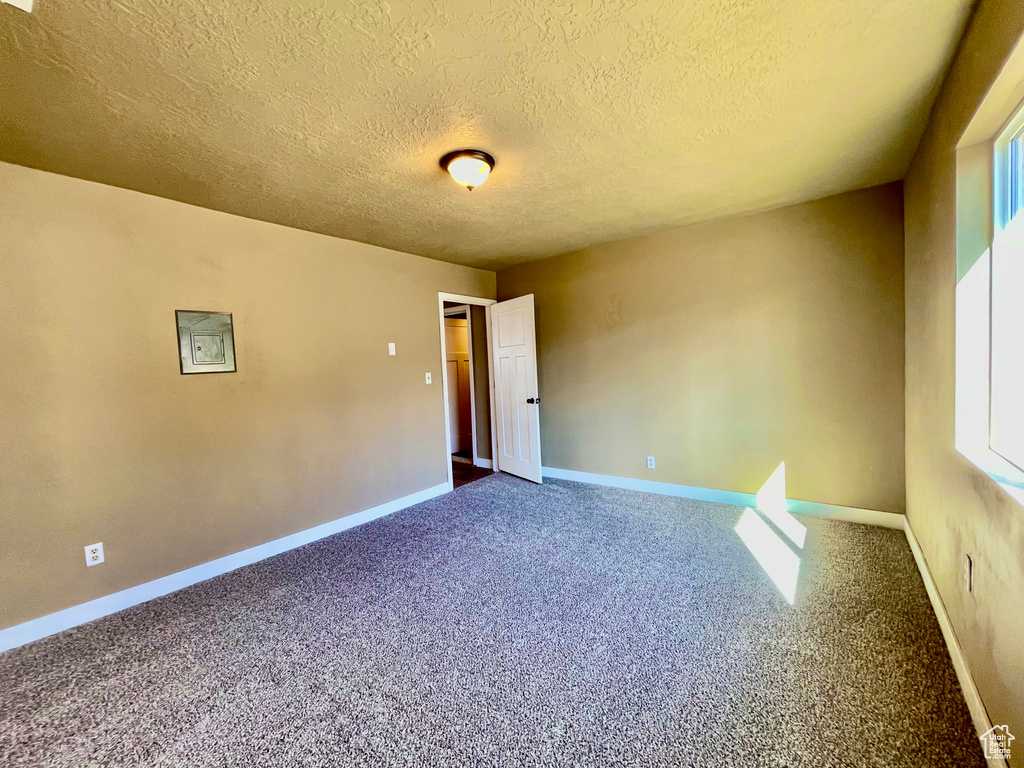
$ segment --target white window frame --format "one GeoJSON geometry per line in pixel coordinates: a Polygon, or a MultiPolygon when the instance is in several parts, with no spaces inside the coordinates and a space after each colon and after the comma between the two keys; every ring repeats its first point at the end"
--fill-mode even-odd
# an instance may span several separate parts
{"type": "MultiPolygon", "coordinates": [[[[1011,176],[1012,162],[1015,158],[1011,144],[1024,133],[1024,104],[1020,104],[1000,130],[993,143],[994,157],[994,209],[996,232],[1003,230],[1018,210],[1013,205],[1024,203],[1019,190],[1012,185],[1011,176]],[[1013,200],[1015,191],[1018,199],[1013,200]]],[[[1024,178],[1018,182],[1024,185],[1024,178]]]]}
{"type": "MultiPolygon", "coordinates": [[[[1018,153],[1024,153],[1024,104],[1020,104],[1001,128],[993,142],[993,212],[994,224],[990,274],[990,281],[996,280],[995,267],[995,254],[1001,246],[1001,235],[1015,216],[1024,216],[1024,173],[1015,179],[1015,171],[1020,171],[1018,153]]],[[[1024,476],[1024,467],[1018,457],[1012,458],[999,450],[992,442],[993,425],[996,414],[993,405],[991,387],[994,375],[994,306],[989,305],[989,390],[988,449],[1004,462],[1016,472],[1003,472],[1002,475],[1020,473],[1024,476]]]]}
{"type": "MultiPolygon", "coordinates": [[[[1002,238],[1012,211],[1009,198],[1010,185],[1007,173],[1011,141],[1024,126],[1024,82],[1014,73],[1012,80],[998,93],[991,109],[984,102],[957,147],[956,260],[955,422],[954,431],[956,450],[1024,506],[1024,470],[996,451],[992,445],[993,407],[993,297],[994,293],[993,270],[1001,244],[1010,244],[1002,238]],[[1008,100],[1006,90],[1013,89],[1016,98],[1008,100]],[[1002,111],[1007,103],[1013,104],[1015,108],[1002,111]]],[[[1007,236],[1012,237],[1019,221],[1015,221],[1007,236]]],[[[1024,51],[1022,47],[1022,72],[1024,68],[1024,51]]]]}

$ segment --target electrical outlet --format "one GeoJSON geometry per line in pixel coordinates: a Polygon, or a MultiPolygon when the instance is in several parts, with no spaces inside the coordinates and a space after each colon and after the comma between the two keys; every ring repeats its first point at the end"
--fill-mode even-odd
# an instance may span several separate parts
{"type": "Polygon", "coordinates": [[[655,469],[656,464],[655,463],[655,456],[647,456],[647,469],[655,469]]]}
{"type": "Polygon", "coordinates": [[[965,555],[964,568],[964,579],[966,588],[968,592],[973,592],[973,561],[970,555],[965,555]]]}
{"type": "Polygon", "coordinates": [[[425,381],[428,385],[432,383],[432,376],[431,372],[426,372],[425,377],[425,381]]]}
{"type": "Polygon", "coordinates": [[[105,559],[104,556],[103,542],[85,546],[85,558],[87,567],[91,567],[103,563],[105,559]]]}
{"type": "Polygon", "coordinates": [[[396,356],[396,344],[393,342],[388,342],[388,352],[390,356],[396,356]]]}

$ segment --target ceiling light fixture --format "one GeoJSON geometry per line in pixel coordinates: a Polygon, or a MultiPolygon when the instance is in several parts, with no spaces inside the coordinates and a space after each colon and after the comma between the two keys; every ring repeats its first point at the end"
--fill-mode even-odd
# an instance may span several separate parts
{"type": "Polygon", "coordinates": [[[463,149],[448,153],[441,158],[440,163],[441,167],[448,172],[455,181],[471,191],[485,182],[495,165],[495,159],[489,154],[480,150],[470,149],[463,149]]]}

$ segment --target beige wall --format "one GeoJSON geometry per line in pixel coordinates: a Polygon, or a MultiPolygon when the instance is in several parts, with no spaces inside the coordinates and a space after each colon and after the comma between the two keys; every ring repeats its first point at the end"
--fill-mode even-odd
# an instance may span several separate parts
{"type": "Polygon", "coordinates": [[[447,481],[437,291],[494,297],[494,274],[283,227],[11,165],[0,164],[0,352],[0,530],[0,629],[155,578],[447,481]],[[236,374],[181,376],[176,349],[174,309],[207,309],[233,312],[238,369],[236,374]],[[100,540],[106,544],[106,564],[86,570],[82,547],[100,540]],[[398,356],[388,356],[387,342],[396,341],[398,356]],[[433,371],[433,385],[424,384],[424,372],[433,371]]]}
{"type": "Polygon", "coordinates": [[[897,183],[750,216],[725,219],[602,246],[499,272],[499,295],[504,299],[529,293],[536,295],[543,461],[547,466],[741,492],[756,492],[783,459],[786,463],[790,498],[901,512],[904,508],[903,443],[903,228],[901,186],[897,183]],[[646,455],[656,455],[657,470],[646,470],[646,455]]]}
{"type": "Polygon", "coordinates": [[[906,420],[907,511],[992,721],[1009,726],[1020,742],[1024,727],[1024,509],[954,449],[955,337],[955,288],[957,277],[957,233],[956,144],[1024,29],[1024,4],[1016,0],[981,1],[932,113],[932,117],[905,182],[906,226],[906,420]],[[975,592],[965,592],[961,576],[965,553],[975,557],[975,592]]]}

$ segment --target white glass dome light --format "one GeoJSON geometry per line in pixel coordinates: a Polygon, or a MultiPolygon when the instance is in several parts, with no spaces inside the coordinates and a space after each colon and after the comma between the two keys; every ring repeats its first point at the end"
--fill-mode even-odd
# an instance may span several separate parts
{"type": "Polygon", "coordinates": [[[495,164],[494,158],[489,154],[479,150],[466,149],[454,151],[441,158],[440,164],[451,176],[456,182],[471,191],[486,181],[495,164]]]}

